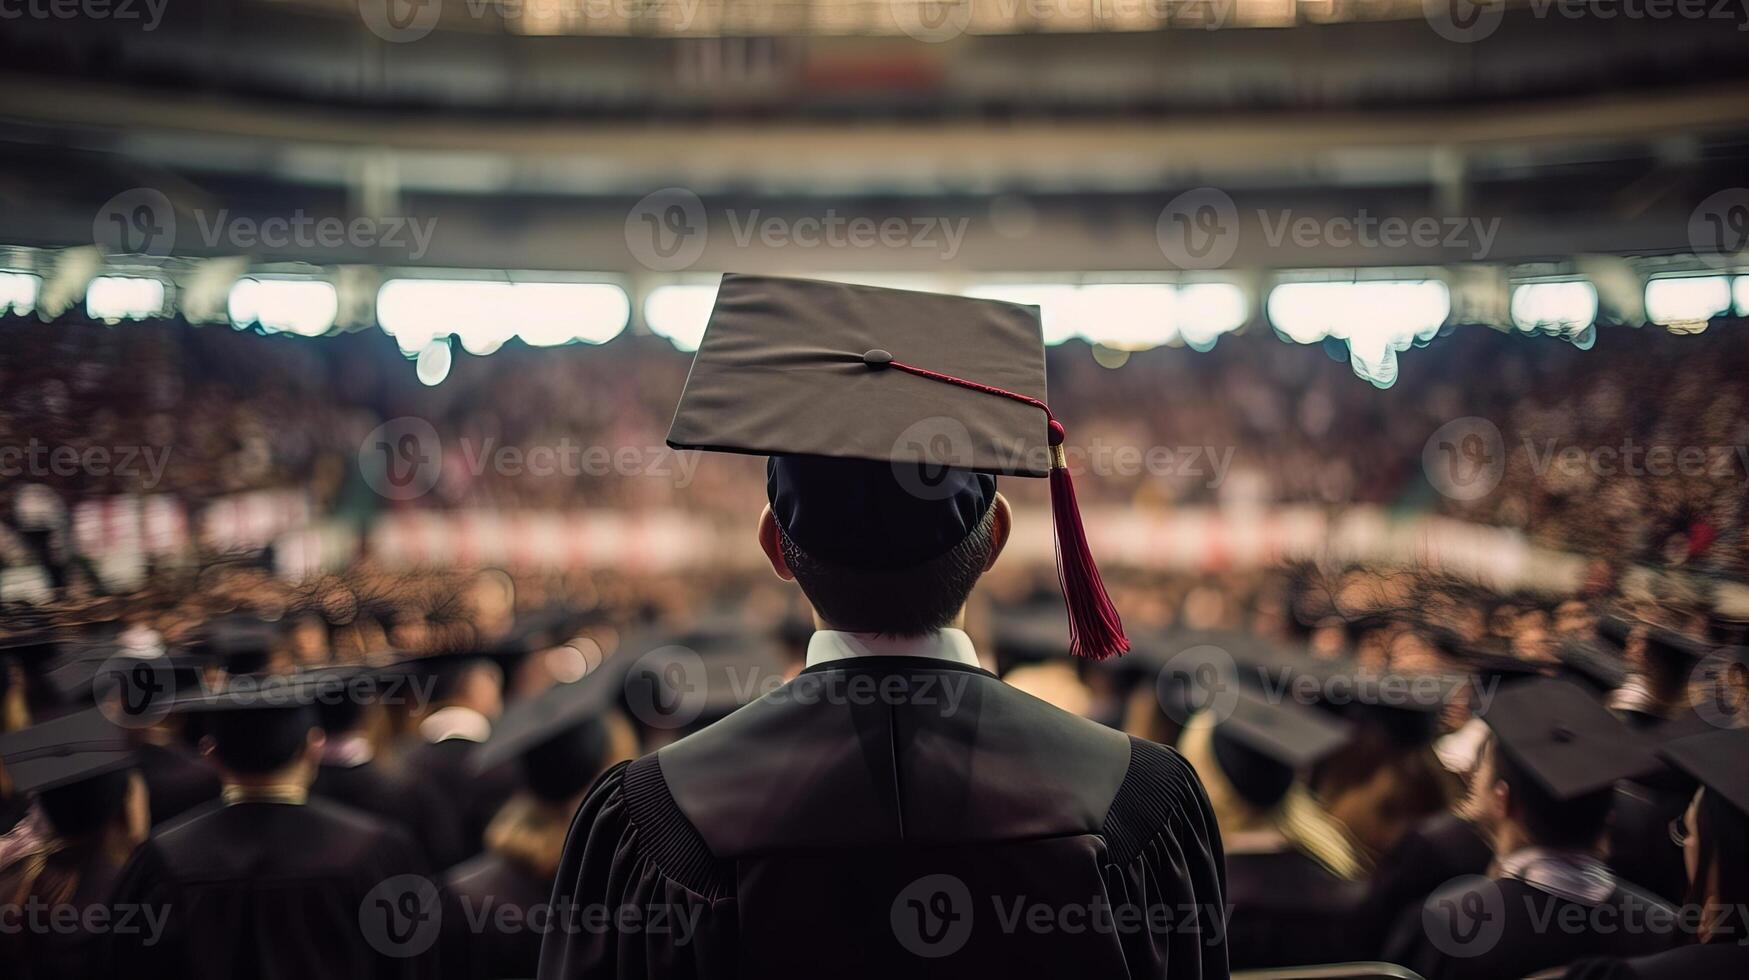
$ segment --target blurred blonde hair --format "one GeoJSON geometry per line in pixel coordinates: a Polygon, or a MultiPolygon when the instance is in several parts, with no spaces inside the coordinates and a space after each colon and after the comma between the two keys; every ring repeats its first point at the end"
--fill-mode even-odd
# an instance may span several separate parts
{"type": "Polygon", "coordinates": [[[1323,809],[1297,777],[1284,800],[1271,808],[1259,808],[1244,800],[1216,763],[1212,746],[1214,721],[1205,711],[1192,718],[1180,739],[1179,750],[1200,774],[1222,834],[1243,834],[1267,831],[1278,833],[1289,846],[1303,853],[1336,877],[1346,880],[1358,880],[1370,873],[1360,847],[1343,825],[1323,809]]]}

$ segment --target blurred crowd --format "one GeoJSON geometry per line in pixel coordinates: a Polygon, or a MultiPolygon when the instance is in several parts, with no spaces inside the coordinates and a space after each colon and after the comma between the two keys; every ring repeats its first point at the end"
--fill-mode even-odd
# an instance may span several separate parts
{"type": "MultiPolygon", "coordinates": [[[[1749,342],[1728,323],[1699,335],[1677,336],[1659,329],[1605,328],[1590,351],[1560,340],[1464,326],[1402,356],[1398,383],[1382,391],[1353,376],[1343,356],[1282,342],[1265,329],[1225,338],[1208,353],[1167,347],[1129,354],[1113,369],[1077,341],[1048,350],[1052,402],[1071,421],[1071,462],[1088,473],[1077,482],[1083,502],[1148,508],[1217,503],[1375,504],[1434,511],[1524,530],[1536,542],[1615,561],[1672,566],[1739,578],[1749,577],[1749,541],[1742,533],[1749,480],[1749,383],[1738,370],[1749,342]],[[1450,463],[1479,468],[1499,485],[1480,493],[1445,493],[1436,470],[1450,463]]],[[[739,516],[759,508],[764,473],[757,459],[679,460],[662,442],[691,358],[658,337],[626,335],[600,347],[529,349],[516,342],[484,358],[462,353],[441,385],[425,387],[389,338],[373,330],[310,341],[168,322],[110,326],[10,320],[0,330],[0,441],[18,471],[1,492],[0,514],[14,515],[23,486],[48,487],[67,501],[120,493],[167,493],[195,505],[238,490],[291,487],[310,494],[318,513],[365,522],[388,506],[554,510],[672,508],[739,516]],[[429,421],[443,443],[441,476],[414,501],[391,502],[371,489],[359,449],[382,422],[407,417],[429,421]],[[108,450],[108,466],[55,465],[55,447],[108,450]],[[160,469],[117,464],[132,446],[168,453],[160,469]],[[538,447],[555,452],[542,466],[524,452],[538,447]]],[[[29,555],[12,519],[0,531],[0,553],[13,565],[29,555]]],[[[1004,490],[1020,502],[1044,502],[1043,481],[1013,481],[1004,490]]]]}

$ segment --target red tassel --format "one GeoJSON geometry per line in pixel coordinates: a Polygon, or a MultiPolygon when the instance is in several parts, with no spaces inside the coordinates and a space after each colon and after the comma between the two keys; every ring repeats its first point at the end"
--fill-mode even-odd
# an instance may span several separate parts
{"type": "Polygon", "coordinates": [[[1071,654],[1100,662],[1126,652],[1131,648],[1117,611],[1106,592],[1088,544],[1062,446],[1067,434],[1043,401],[1011,391],[897,361],[885,350],[871,350],[862,355],[863,362],[873,369],[890,368],[932,380],[1028,404],[1044,412],[1048,422],[1048,438],[1052,456],[1049,479],[1056,544],[1057,569],[1069,617],[1071,654]]]}
{"type": "Polygon", "coordinates": [[[1071,475],[1061,448],[1065,435],[1061,424],[1052,418],[1049,423],[1053,458],[1049,478],[1059,580],[1067,607],[1070,627],[1070,649],[1074,656],[1102,661],[1127,652],[1130,648],[1119,614],[1105,589],[1089,546],[1079,510],[1071,475]]]}

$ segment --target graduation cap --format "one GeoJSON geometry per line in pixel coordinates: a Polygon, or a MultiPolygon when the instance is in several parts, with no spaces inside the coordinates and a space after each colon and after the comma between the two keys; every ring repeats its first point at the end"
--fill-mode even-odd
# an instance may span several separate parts
{"type": "Polygon", "coordinates": [[[1568,640],[1557,649],[1557,656],[1562,668],[1562,673],[1585,684],[1601,695],[1616,690],[1626,681],[1628,673],[1625,662],[1619,653],[1607,650],[1597,644],[1580,640],[1568,640]]]}
{"type": "Polygon", "coordinates": [[[1352,726],[1335,718],[1293,702],[1268,700],[1248,691],[1240,691],[1230,713],[1216,722],[1211,741],[1212,751],[1223,774],[1244,799],[1256,807],[1271,807],[1285,797],[1296,775],[1347,744],[1352,735],[1352,726]]]}
{"type": "Polygon", "coordinates": [[[999,613],[993,629],[996,652],[1005,668],[1022,663],[1033,663],[1064,659],[1072,656],[1068,636],[1067,619],[1059,605],[1046,608],[1020,609],[999,613]]]}
{"type": "Polygon", "coordinates": [[[610,738],[602,718],[614,707],[619,690],[613,672],[598,671],[578,681],[555,685],[533,698],[518,703],[509,708],[494,727],[491,737],[472,751],[469,763],[477,774],[520,760],[525,784],[540,798],[554,802],[566,801],[587,787],[597,774],[610,738]]]}
{"type": "Polygon", "coordinates": [[[1036,306],[836,283],[730,274],[724,277],[666,441],[673,448],[767,455],[767,491],[776,522],[799,548],[818,559],[864,570],[895,570],[920,564],[948,552],[979,526],[995,496],[995,475],[1049,477],[1059,577],[1068,607],[1071,649],[1078,655],[1104,660],[1130,647],[1089,551],[1064,453],[1064,429],[1047,406],[1041,320],[1036,306]]]}
{"type": "Polygon", "coordinates": [[[133,766],[132,749],[125,732],[95,708],[82,711],[0,736],[0,757],[15,788],[25,793],[49,791],[133,766]]]}
{"type": "Polygon", "coordinates": [[[1514,685],[1501,691],[1480,715],[1493,731],[1501,750],[1553,799],[1566,801],[1608,788],[1618,780],[1634,778],[1655,772],[1659,767],[1651,746],[1580,686],[1564,680],[1545,678],[1514,685]]]}
{"type": "Polygon", "coordinates": [[[34,711],[58,703],[54,688],[45,676],[46,671],[65,655],[64,640],[59,632],[46,628],[19,632],[0,638],[0,691],[4,691],[11,678],[11,668],[15,665],[22,675],[31,705],[34,711]]]}
{"type": "Polygon", "coordinates": [[[277,625],[249,614],[238,613],[222,616],[206,623],[189,647],[191,652],[221,666],[229,674],[251,674],[266,671],[270,665],[271,657],[281,637],[277,625]]]}
{"type": "Polygon", "coordinates": [[[1679,769],[1722,798],[1745,816],[1749,816],[1749,767],[1743,763],[1749,755],[1749,729],[1717,729],[1671,741],[1660,750],[1660,755],[1673,766],[1679,769]]]}
{"type": "Polygon", "coordinates": [[[201,716],[206,733],[214,740],[220,762],[226,767],[243,773],[271,772],[291,762],[304,744],[309,729],[321,726],[317,708],[324,698],[344,696],[335,685],[337,676],[313,671],[286,675],[247,675],[231,678],[223,687],[176,699],[171,706],[172,711],[201,716]]]}
{"type": "Polygon", "coordinates": [[[1653,624],[1644,624],[1645,649],[1648,657],[1655,658],[1674,669],[1683,669],[1704,659],[1711,649],[1707,644],[1676,630],[1653,624]]]}

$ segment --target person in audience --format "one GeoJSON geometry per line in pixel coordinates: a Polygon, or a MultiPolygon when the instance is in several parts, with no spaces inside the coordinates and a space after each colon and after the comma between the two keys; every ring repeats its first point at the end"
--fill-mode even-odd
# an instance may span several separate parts
{"type": "MultiPolygon", "coordinates": [[[[121,867],[148,831],[146,791],[124,733],[94,708],[0,737],[0,752],[19,791],[35,799],[44,823],[41,837],[20,853],[0,859],[0,908],[7,910],[6,928],[0,928],[0,960],[13,980],[78,980],[97,975],[99,932],[66,927],[66,923],[112,922],[109,902],[121,867]]],[[[152,910],[144,910],[135,925],[152,929],[152,910]]]]}
{"type": "Polygon", "coordinates": [[[177,707],[206,717],[208,748],[221,773],[222,799],[197,809],[153,833],[128,862],[114,891],[115,904],[164,910],[159,935],[113,932],[105,945],[105,974],[147,980],[231,980],[237,976],[323,978],[412,978],[435,974],[442,903],[418,848],[405,833],[353,809],[308,796],[325,743],[313,705],[320,693],[315,684],[291,678],[256,686],[235,686],[183,702],[177,707]]]}
{"type": "Polygon", "coordinates": [[[1401,919],[1385,949],[1384,958],[1410,968],[1429,980],[1490,980],[1557,968],[1586,955],[1636,956],[1660,951],[1669,945],[1676,911],[1612,872],[1599,853],[1618,780],[1648,771],[1655,763],[1650,745],[1578,686],[1563,680],[1541,677],[1501,690],[1482,714],[1491,731],[1482,772],[1492,774],[1494,784],[1485,796],[1495,859],[1486,877],[1464,876],[1428,896],[1419,915],[1401,919]],[[1628,922],[1648,924],[1642,928],[1622,928],[1628,922]]]}
{"type": "Polygon", "coordinates": [[[1696,929],[1691,941],[1666,952],[1628,959],[1596,959],[1577,962],[1566,972],[1566,980],[1736,980],[1749,975],[1749,765],[1749,730],[1729,729],[1684,737],[1667,744],[1662,753],[1673,765],[1701,783],[1683,817],[1671,826],[1672,847],[1680,851],[1691,883],[1684,912],[1692,911],[1696,929]]]}

